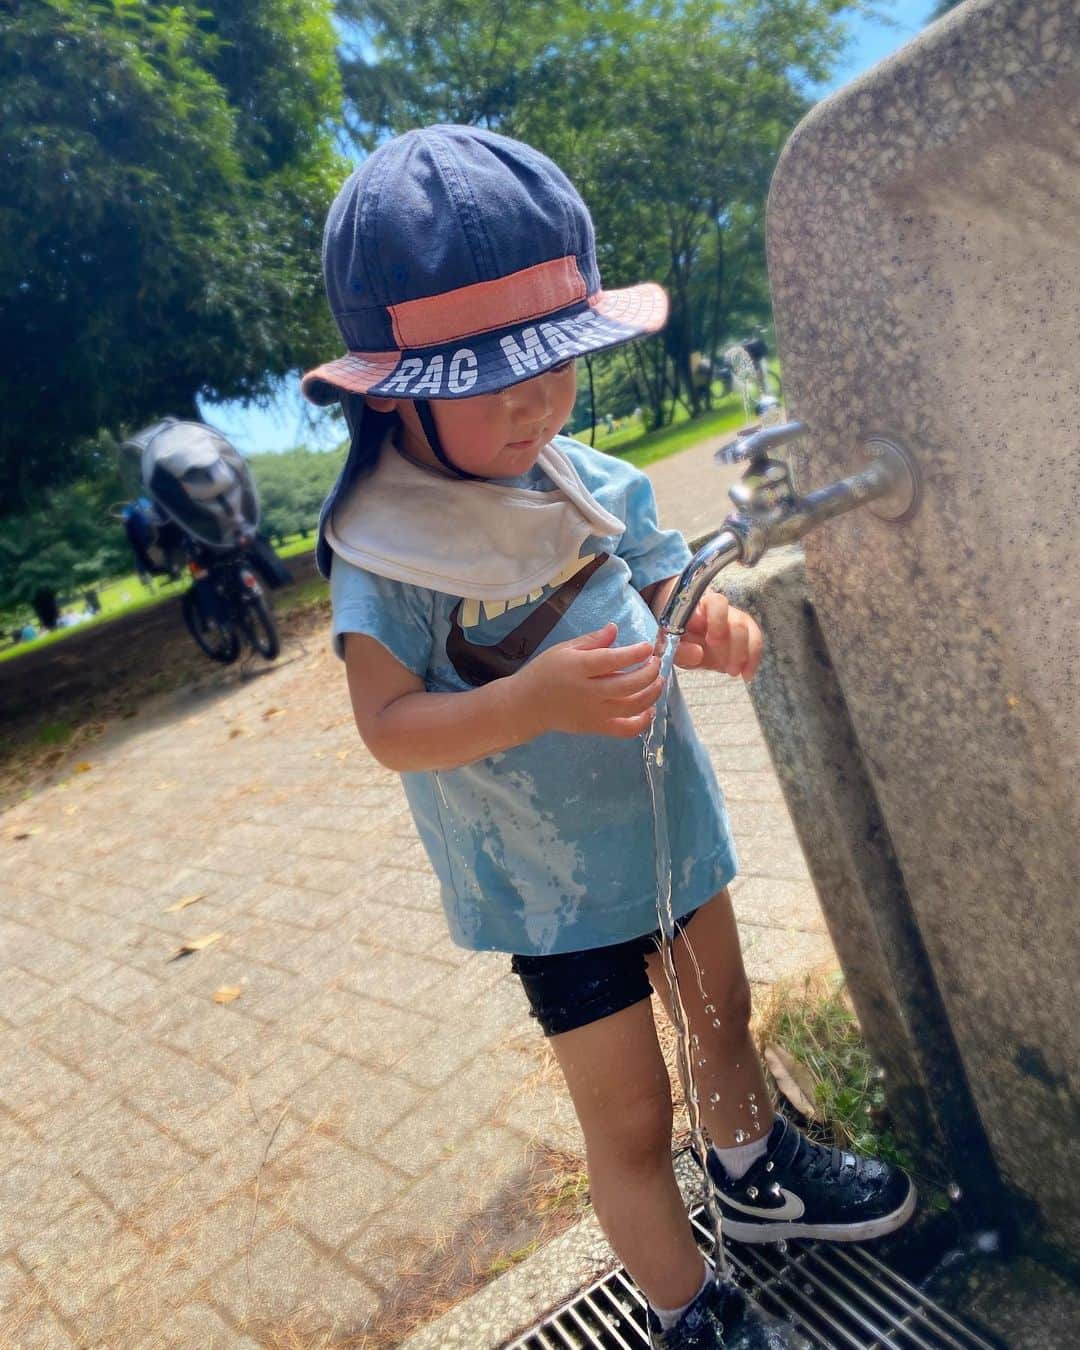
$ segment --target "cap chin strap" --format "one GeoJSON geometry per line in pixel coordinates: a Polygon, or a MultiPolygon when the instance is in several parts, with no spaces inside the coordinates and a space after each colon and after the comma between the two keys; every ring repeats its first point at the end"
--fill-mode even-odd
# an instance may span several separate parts
{"type": "Polygon", "coordinates": [[[414,406],[426,438],[431,449],[440,463],[455,476],[464,480],[483,480],[483,476],[462,470],[449,459],[441,443],[430,401],[426,400],[414,400],[414,406]]]}

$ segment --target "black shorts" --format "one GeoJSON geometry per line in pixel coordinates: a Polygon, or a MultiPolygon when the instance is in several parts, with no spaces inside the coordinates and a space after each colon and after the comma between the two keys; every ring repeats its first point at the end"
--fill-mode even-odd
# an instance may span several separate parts
{"type": "MultiPolygon", "coordinates": [[[[652,989],[647,973],[646,956],[660,949],[660,928],[651,933],[613,945],[582,951],[540,956],[513,954],[511,968],[522,980],[534,1017],[538,1020],[546,1036],[558,1035],[614,1014],[650,996],[652,989]]],[[[676,932],[681,932],[696,912],[696,908],[675,921],[676,932]]]]}

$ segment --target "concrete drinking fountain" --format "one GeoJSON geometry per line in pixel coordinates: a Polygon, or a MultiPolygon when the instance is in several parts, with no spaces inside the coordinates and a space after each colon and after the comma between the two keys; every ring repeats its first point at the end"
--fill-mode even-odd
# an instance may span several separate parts
{"type": "MultiPolygon", "coordinates": [[[[795,1244],[785,1256],[763,1247],[731,1256],[735,1270],[822,1346],[1004,1347],[1060,1350],[1080,1342],[1077,1247],[1080,1231],[1080,1170],[1075,1166],[1078,1052],[1076,887],[1080,871],[1080,578],[1077,333],[1080,292],[1075,223],[1080,217],[1080,7],[1075,0],[969,0],[887,62],[813,110],[791,137],[774,177],[768,216],[769,269],[789,421],[743,436],[735,452],[749,465],[724,528],[699,552],[665,618],[675,629],[716,574],[732,602],[755,613],[766,635],[766,657],[750,689],[868,1045],[883,1068],[893,1122],[921,1174],[939,1183],[944,1210],[925,1209],[890,1247],[795,1244]]],[[[583,1290],[571,1273],[597,1258],[597,1231],[583,1226],[408,1343],[412,1346],[639,1346],[632,1288],[618,1271],[583,1290]]]]}

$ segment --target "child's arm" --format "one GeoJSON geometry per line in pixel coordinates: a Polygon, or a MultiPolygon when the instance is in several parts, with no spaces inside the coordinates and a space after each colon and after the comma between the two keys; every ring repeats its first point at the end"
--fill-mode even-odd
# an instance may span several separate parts
{"type": "Polygon", "coordinates": [[[369,751],[386,767],[402,772],[456,768],[553,731],[632,737],[648,727],[659,692],[658,664],[649,641],[615,648],[616,626],[609,623],[604,629],[551,647],[511,675],[470,691],[439,694],[427,692],[421,679],[399,662],[378,640],[360,633],[345,633],[345,661],[356,726],[369,751]]]}
{"type": "MultiPolygon", "coordinates": [[[[751,616],[732,606],[721,592],[710,589],[706,591],[690,619],[677,651],[675,663],[682,668],[699,668],[717,671],[749,681],[757,671],[764,645],[760,628],[751,616]]],[[[678,577],[672,577],[643,588],[641,593],[655,615],[659,618],[678,581],[678,577]]]]}

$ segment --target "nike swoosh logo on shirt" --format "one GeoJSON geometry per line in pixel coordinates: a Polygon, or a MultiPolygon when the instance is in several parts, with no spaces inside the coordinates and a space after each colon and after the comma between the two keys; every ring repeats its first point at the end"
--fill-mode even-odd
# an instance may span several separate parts
{"type": "Polygon", "coordinates": [[[459,601],[451,614],[451,626],[446,645],[447,655],[456,672],[465,683],[477,687],[515,672],[535,653],[591,578],[608,559],[609,553],[599,553],[587,564],[543,599],[518,626],[498,642],[493,644],[472,643],[466,638],[460,623],[463,601],[459,601]]]}
{"type": "Polygon", "coordinates": [[[722,1195],[723,1203],[743,1213],[756,1217],[773,1220],[791,1220],[801,1218],[805,1212],[805,1205],[798,1196],[781,1187],[780,1192],[784,1199],[784,1204],[774,1207],[753,1206],[738,1201],[726,1194],[722,1195]]]}

